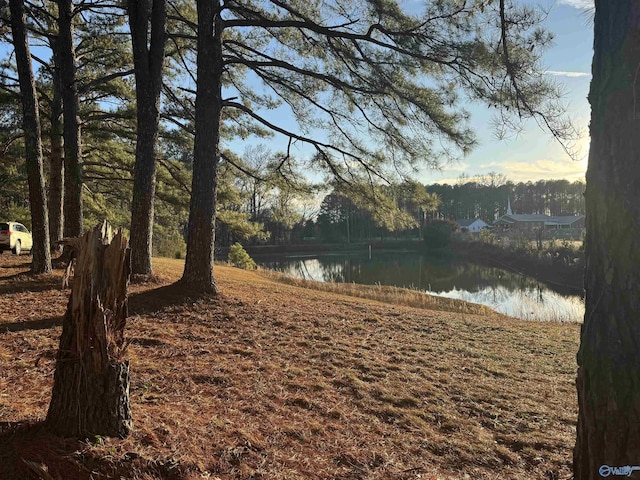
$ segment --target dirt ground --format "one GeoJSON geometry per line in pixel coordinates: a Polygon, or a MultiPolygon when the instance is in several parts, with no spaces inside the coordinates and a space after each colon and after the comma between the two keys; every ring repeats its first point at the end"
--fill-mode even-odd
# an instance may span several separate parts
{"type": "Polygon", "coordinates": [[[127,439],[94,438],[79,440],[54,438],[42,428],[50,397],[61,321],[70,291],[60,289],[61,270],[50,276],[28,276],[29,256],[17,257],[4,253],[0,261],[0,479],[363,479],[567,479],[571,477],[571,451],[574,443],[577,408],[575,380],[579,325],[525,322],[498,315],[478,315],[425,310],[280,284],[257,273],[221,266],[214,269],[221,296],[197,298],[171,284],[181,275],[181,261],[156,259],[153,266],[161,281],[130,286],[130,316],[127,328],[131,366],[131,399],[135,429],[127,439]]]}

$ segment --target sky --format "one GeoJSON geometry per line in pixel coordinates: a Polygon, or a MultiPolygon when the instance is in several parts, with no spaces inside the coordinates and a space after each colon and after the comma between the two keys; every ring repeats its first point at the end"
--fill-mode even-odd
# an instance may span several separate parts
{"type": "Polygon", "coordinates": [[[478,106],[469,107],[472,126],[480,143],[472,152],[458,163],[447,166],[440,172],[422,171],[419,178],[422,183],[456,183],[462,174],[470,176],[494,172],[506,175],[512,181],[534,181],[542,179],[553,179],[584,180],[587,163],[589,141],[587,128],[590,116],[590,109],[587,98],[591,76],[591,67],[593,39],[593,27],[592,18],[593,0],[526,0],[529,5],[537,5],[550,12],[544,25],[554,36],[554,43],[544,54],[543,60],[547,73],[563,85],[564,96],[563,101],[567,106],[569,114],[583,134],[578,144],[580,151],[576,160],[569,157],[558,142],[548,133],[544,131],[533,121],[529,121],[522,133],[504,140],[497,140],[489,125],[492,115],[486,108],[478,106]]]}

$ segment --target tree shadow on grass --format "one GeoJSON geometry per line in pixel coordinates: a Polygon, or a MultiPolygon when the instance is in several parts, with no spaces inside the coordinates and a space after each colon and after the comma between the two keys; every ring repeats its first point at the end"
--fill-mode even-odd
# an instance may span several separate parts
{"type": "MultiPolygon", "coordinates": [[[[192,292],[179,283],[175,283],[129,295],[129,316],[151,314],[171,306],[189,305],[202,298],[214,298],[219,300],[223,297],[219,294],[213,297],[192,292]]],[[[16,332],[48,329],[61,326],[63,316],[52,317],[7,323],[0,323],[0,333],[7,332],[16,332]]],[[[44,291],[55,287],[49,284],[33,285],[7,288],[0,285],[0,294],[7,293],[14,293],[44,291]]]]}
{"type": "Polygon", "coordinates": [[[18,332],[30,330],[40,330],[53,328],[62,325],[62,316],[55,316],[57,317],[52,317],[35,320],[31,320],[8,323],[4,324],[0,322],[0,333],[5,332],[18,332]]]}
{"type": "Polygon", "coordinates": [[[35,275],[28,272],[21,272],[8,276],[0,277],[2,284],[0,284],[0,294],[7,294],[29,292],[42,292],[61,288],[60,278],[52,275],[35,275]]]}
{"type": "Polygon", "coordinates": [[[10,264],[6,265],[6,264],[1,265],[2,268],[15,269],[24,268],[28,268],[29,266],[29,264],[25,263],[18,263],[14,264],[10,264]]]}
{"type": "Polygon", "coordinates": [[[90,470],[82,469],[75,459],[71,455],[74,450],[69,443],[52,435],[45,430],[42,422],[1,422],[0,427],[0,478],[8,480],[71,479],[88,480],[91,474],[90,470]]]}
{"type": "Polygon", "coordinates": [[[116,458],[107,451],[101,456],[99,451],[92,451],[88,443],[72,439],[62,439],[47,431],[42,422],[0,422],[0,480],[88,480],[98,478],[152,478],[160,480],[181,480],[185,478],[187,469],[172,459],[160,459],[150,460],[135,452],[127,452],[120,458],[116,458]]]}
{"type": "Polygon", "coordinates": [[[156,312],[170,306],[178,306],[191,304],[200,299],[205,298],[221,298],[220,294],[214,296],[194,292],[180,283],[176,282],[168,285],[161,286],[157,288],[146,290],[138,293],[134,293],[129,296],[129,315],[142,315],[156,312]]]}

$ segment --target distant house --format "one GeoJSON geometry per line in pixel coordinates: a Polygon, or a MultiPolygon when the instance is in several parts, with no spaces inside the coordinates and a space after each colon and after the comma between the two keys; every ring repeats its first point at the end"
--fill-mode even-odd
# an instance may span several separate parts
{"type": "Polygon", "coordinates": [[[510,213],[502,216],[494,221],[493,225],[504,230],[518,229],[519,230],[531,230],[536,228],[553,229],[582,229],[585,225],[585,215],[571,216],[551,216],[543,214],[514,214],[510,213]]]}
{"type": "Polygon", "coordinates": [[[507,213],[493,222],[493,226],[499,229],[506,230],[531,230],[539,228],[548,229],[583,229],[585,226],[585,215],[571,216],[551,216],[544,214],[514,214],[511,209],[510,198],[508,199],[507,213]]]}
{"type": "Polygon", "coordinates": [[[472,233],[476,233],[480,232],[484,228],[490,227],[489,225],[479,218],[473,219],[464,219],[456,220],[456,222],[463,231],[467,231],[472,233]]]}

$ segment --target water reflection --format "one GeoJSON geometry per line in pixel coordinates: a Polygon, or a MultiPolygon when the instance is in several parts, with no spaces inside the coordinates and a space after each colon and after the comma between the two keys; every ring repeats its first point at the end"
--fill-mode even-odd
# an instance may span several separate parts
{"type": "Polygon", "coordinates": [[[263,268],[273,269],[298,278],[327,282],[392,285],[417,289],[433,294],[487,305],[499,312],[515,317],[531,320],[574,322],[581,321],[584,314],[584,304],[580,297],[556,293],[532,278],[499,269],[464,262],[449,258],[434,258],[416,254],[379,254],[372,259],[358,256],[330,255],[307,257],[287,257],[258,261],[263,268]]]}
{"type": "Polygon", "coordinates": [[[489,306],[498,312],[515,317],[530,320],[546,321],[577,322],[582,321],[584,314],[584,304],[581,298],[577,296],[565,296],[544,288],[512,290],[500,286],[496,287],[487,287],[476,292],[472,292],[456,289],[446,292],[429,292],[433,294],[489,306]]]}

